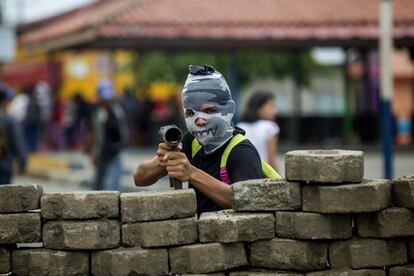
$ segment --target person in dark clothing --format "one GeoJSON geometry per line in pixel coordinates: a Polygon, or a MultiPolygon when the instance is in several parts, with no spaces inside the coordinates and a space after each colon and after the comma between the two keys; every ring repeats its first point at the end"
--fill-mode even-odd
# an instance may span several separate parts
{"type": "Polygon", "coordinates": [[[235,110],[235,105],[228,86],[222,75],[213,68],[206,65],[202,67],[190,65],[190,72],[183,89],[183,104],[186,124],[188,131],[184,136],[182,143],[182,152],[173,151],[165,142],[158,145],[157,155],[151,159],[145,161],[138,166],[134,175],[134,181],[137,186],[145,186],[153,184],[162,176],[168,175],[184,182],[188,181],[190,186],[195,189],[197,198],[197,209],[199,213],[231,208],[231,194],[230,185],[235,182],[245,180],[262,178],[261,160],[256,149],[248,140],[244,140],[236,145],[230,152],[226,165],[226,171],[227,181],[223,180],[220,164],[222,155],[230,141],[238,134],[244,134],[243,130],[234,127],[232,120],[235,110]],[[201,145],[201,149],[193,156],[193,144],[195,140],[201,145]]]}
{"type": "Polygon", "coordinates": [[[14,118],[5,113],[5,106],[10,96],[9,88],[4,84],[0,83],[0,184],[11,184],[13,175],[13,160],[17,158],[20,172],[24,172],[26,167],[26,158],[27,160],[25,145],[23,141],[23,135],[20,127],[14,118]]]}
{"type": "Polygon", "coordinates": [[[93,136],[94,144],[92,160],[96,167],[96,171],[94,185],[96,190],[119,190],[120,186],[120,178],[122,174],[122,170],[120,156],[122,150],[127,146],[129,138],[128,130],[124,112],[121,106],[113,98],[113,88],[111,82],[104,80],[98,84],[98,96],[100,103],[95,112],[93,120],[93,136]]]}

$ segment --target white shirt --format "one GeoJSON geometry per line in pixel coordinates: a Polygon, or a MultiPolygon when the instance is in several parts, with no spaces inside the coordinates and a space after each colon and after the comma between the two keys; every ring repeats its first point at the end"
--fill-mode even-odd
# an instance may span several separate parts
{"type": "Polygon", "coordinates": [[[267,154],[268,150],[267,145],[267,141],[271,138],[279,134],[280,130],[279,126],[273,121],[267,120],[260,120],[251,123],[241,122],[236,125],[246,131],[245,137],[246,136],[256,148],[262,160],[269,162],[267,154]]]}

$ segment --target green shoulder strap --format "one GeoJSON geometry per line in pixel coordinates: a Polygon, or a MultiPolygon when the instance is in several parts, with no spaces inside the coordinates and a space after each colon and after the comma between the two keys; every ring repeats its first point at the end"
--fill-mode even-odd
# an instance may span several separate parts
{"type": "Polygon", "coordinates": [[[238,144],[247,138],[241,134],[235,134],[237,135],[233,136],[222,155],[220,164],[220,168],[225,168],[227,163],[228,158],[233,148],[238,144]]]}
{"type": "Polygon", "coordinates": [[[195,137],[192,141],[191,149],[192,149],[191,157],[194,158],[194,157],[197,153],[202,147],[201,145],[195,137]]]}

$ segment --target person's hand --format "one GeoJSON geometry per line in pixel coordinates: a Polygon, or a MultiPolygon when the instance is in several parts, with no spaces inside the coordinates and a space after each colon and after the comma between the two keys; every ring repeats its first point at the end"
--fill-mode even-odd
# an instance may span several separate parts
{"type": "Polygon", "coordinates": [[[167,166],[167,161],[165,160],[164,159],[165,154],[173,150],[173,148],[169,146],[165,143],[160,143],[159,146],[158,144],[157,157],[159,161],[159,165],[164,168],[168,167],[167,166]]]}
{"type": "Polygon", "coordinates": [[[183,182],[189,181],[191,177],[191,175],[194,170],[194,168],[189,161],[184,153],[181,152],[171,151],[167,153],[166,152],[163,158],[163,162],[165,162],[168,175],[183,182]]]}

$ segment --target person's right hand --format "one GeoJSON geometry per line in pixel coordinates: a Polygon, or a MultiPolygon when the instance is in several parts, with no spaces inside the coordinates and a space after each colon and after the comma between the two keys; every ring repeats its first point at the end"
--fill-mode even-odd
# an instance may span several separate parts
{"type": "Polygon", "coordinates": [[[167,166],[167,162],[166,160],[162,160],[164,159],[164,155],[168,152],[173,150],[174,149],[165,143],[161,143],[158,145],[157,156],[158,160],[161,167],[166,168],[167,166]]]}

